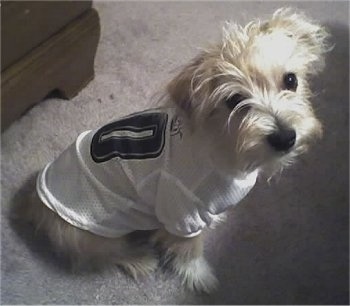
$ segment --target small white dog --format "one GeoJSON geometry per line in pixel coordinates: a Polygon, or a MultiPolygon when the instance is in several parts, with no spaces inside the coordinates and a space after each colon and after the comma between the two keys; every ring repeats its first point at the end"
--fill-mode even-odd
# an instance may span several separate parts
{"type": "Polygon", "coordinates": [[[202,231],[223,219],[226,210],[241,200],[255,184],[257,176],[263,175],[268,179],[288,166],[322,134],[322,129],[309,100],[311,94],[307,79],[323,69],[328,35],[322,26],[289,9],[279,9],[266,21],[256,20],[243,27],[228,22],[224,29],[222,42],[212,46],[200,54],[169,83],[164,95],[165,105],[120,119],[97,130],[82,133],[72,145],[38,175],[36,198],[22,209],[22,214],[46,232],[55,247],[78,262],[106,262],[118,264],[134,275],[151,273],[158,265],[158,258],[153,246],[159,246],[165,255],[166,261],[189,288],[207,292],[215,288],[217,281],[203,255],[202,231]],[[139,231],[150,231],[149,243],[140,243],[134,236],[139,231]]]}

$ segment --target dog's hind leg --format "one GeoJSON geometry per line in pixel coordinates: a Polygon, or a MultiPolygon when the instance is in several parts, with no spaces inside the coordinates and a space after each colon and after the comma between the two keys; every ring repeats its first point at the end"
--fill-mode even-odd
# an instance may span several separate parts
{"type": "Polygon", "coordinates": [[[138,231],[127,235],[125,238],[127,244],[124,249],[126,250],[123,257],[116,258],[116,263],[120,266],[133,277],[136,279],[138,275],[148,275],[153,272],[157,269],[159,260],[154,250],[151,246],[149,240],[149,232],[143,231],[138,231]]]}
{"type": "Polygon", "coordinates": [[[165,262],[170,265],[174,272],[180,276],[183,283],[191,290],[195,290],[208,293],[214,290],[217,286],[218,282],[209,265],[203,256],[203,241],[201,235],[191,238],[184,238],[173,235],[164,230],[158,230],[152,238],[153,243],[159,246],[164,252],[165,262]]]}
{"type": "Polygon", "coordinates": [[[46,234],[57,253],[66,255],[71,260],[73,269],[77,270],[95,267],[105,266],[109,264],[116,264],[122,267],[135,278],[141,274],[143,275],[148,274],[157,268],[158,262],[157,257],[148,243],[141,239],[133,239],[131,234],[117,238],[108,238],[96,235],[88,231],[80,229],[66,222],[54,212],[42,203],[34,191],[30,200],[16,209],[16,218],[25,221],[32,223],[37,230],[46,234]]]}

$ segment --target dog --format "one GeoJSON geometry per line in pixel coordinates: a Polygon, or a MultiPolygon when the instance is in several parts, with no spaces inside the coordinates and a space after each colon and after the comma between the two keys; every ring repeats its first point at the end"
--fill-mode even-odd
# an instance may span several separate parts
{"type": "Polygon", "coordinates": [[[217,287],[218,281],[203,255],[203,236],[206,230],[225,220],[225,212],[239,202],[254,186],[258,177],[269,179],[289,166],[317,140],[322,136],[322,125],[315,115],[310,99],[312,95],[309,85],[310,77],[322,71],[328,46],[328,33],[326,29],[300,12],[287,8],[280,8],[267,21],[254,20],[243,27],[228,21],[223,28],[222,41],[206,48],[187,65],[168,83],[161,98],[162,106],[121,118],[98,129],[82,133],[73,144],[54,161],[46,166],[38,175],[37,186],[31,200],[22,207],[20,214],[47,234],[55,249],[71,258],[74,263],[106,263],[119,265],[135,277],[149,274],[158,267],[160,257],[180,277],[187,289],[210,292],[217,287]],[[149,234],[144,240],[142,233],[149,234]],[[161,257],[156,251],[161,249],[161,257]]]}

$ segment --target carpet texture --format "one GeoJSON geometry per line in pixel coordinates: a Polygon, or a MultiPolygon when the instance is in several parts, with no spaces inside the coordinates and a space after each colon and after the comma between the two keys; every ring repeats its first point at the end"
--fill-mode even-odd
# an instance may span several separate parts
{"type": "Polygon", "coordinates": [[[95,63],[97,76],[79,95],[70,101],[53,98],[45,100],[33,108],[2,134],[1,219],[1,304],[349,304],[348,277],[348,225],[349,221],[348,198],[348,115],[349,103],[348,86],[349,82],[348,39],[348,2],[261,2],[98,2],[94,4],[100,15],[102,32],[95,63]],[[70,273],[65,262],[52,255],[45,238],[36,239],[27,227],[9,221],[9,215],[12,205],[26,200],[34,182],[35,173],[54,158],[84,130],[94,128],[122,115],[146,108],[152,103],[152,95],[170,79],[175,68],[185,63],[198,53],[198,48],[213,40],[219,39],[222,22],[231,19],[246,23],[253,17],[266,17],[280,6],[293,6],[303,10],[329,27],[335,48],[328,57],[326,71],[313,83],[317,94],[313,101],[325,128],[324,138],[291,169],[284,172],[280,180],[270,183],[260,182],[244,201],[233,210],[228,222],[209,234],[206,243],[206,256],[214,268],[221,285],[217,292],[210,295],[194,294],[183,289],[178,278],[158,270],[152,277],[134,281],[117,268],[99,273],[70,273]]]}

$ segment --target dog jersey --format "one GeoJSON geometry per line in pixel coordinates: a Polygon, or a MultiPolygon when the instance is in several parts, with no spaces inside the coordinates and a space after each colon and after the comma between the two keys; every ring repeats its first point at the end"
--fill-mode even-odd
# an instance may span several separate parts
{"type": "Polygon", "coordinates": [[[37,190],[41,199],[47,206],[72,225],[99,235],[112,238],[121,236],[136,230],[151,230],[163,227],[172,234],[184,237],[191,237],[199,234],[203,228],[211,225],[215,218],[229,207],[239,202],[253,188],[257,176],[256,172],[247,173],[239,177],[233,177],[216,170],[205,150],[201,150],[191,136],[192,132],[174,108],[159,108],[136,113],[108,124],[96,130],[81,133],[73,144],[66,149],[56,160],[48,164],[40,173],[37,180],[37,190]]]}

